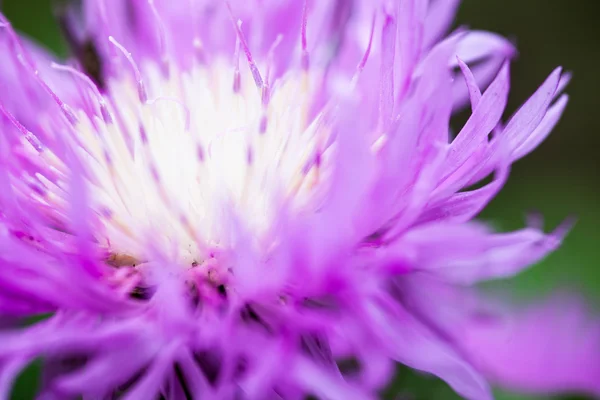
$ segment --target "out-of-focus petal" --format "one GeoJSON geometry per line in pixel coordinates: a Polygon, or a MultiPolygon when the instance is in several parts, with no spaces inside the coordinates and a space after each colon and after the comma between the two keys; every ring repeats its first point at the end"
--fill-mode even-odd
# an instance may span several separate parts
{"type": "Polygon", "coordinates": [[[443,36],[450,27],[453,21],[460,2],[460,0],[438,0],[430,2],[427,12],[427,24],[425,24],[424,43],[425,47],[429,48],[443,36]]]}
{"type": "Polygon", "coordinates": [[[534,305],[519,311],[513,310],[489,321],[471,321],[462,326],[459,339],[472,358],[491,379],[494,383],[513,390],[540,394],[578,392],[600,395],[600,360],[597,356],[600,350],[600,322],[591,318],[590,313],[579,298],[558,297],[540,304],[534,305]]]}
{"type": "Polygon", "coordinates": [[[395,360],[414,368],[436,375],[444,380],[460,394],[468,399],[492,399],[490,388],[487,383],[477,370],[455,350],[452,344],[447,342],[444,338],[439,336],[402,305],[388,298],[383,297],[372,301],[375,301],[365,312],[364,317],[377,332],[375,334],[381,337],[392,353],[395,360]],[[377,307],[372,307],[378,302],[377,307]]]}
{"type": "Polygon", "coordinates": [[[437,222],[416,227],[406,234],[388,249],[382,250],[385,258],[392,262],[396,259],[408,262],[415,270],[438,276],[443,279],[460,284],[471,284],[484,280],[514,276],[524,268],[538,261],[557,248],[565,232],[563,227],[558,228],[556,232],[548,235],[534,228],[529,228],[509,233],[491,233],[485,225],[479,223],[455,224],[444,222],[437,222]]]}

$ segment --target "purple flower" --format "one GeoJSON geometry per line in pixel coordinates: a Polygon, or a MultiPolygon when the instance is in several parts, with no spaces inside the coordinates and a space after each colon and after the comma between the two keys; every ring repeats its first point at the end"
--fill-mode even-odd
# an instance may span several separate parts
{"type": "Polygon", "coordinates": [[[67,8],[60,16],[74,56],[65,66],[15,33],[3,17],[1,29],[0,242],[0,315],[5,317],[0,335],[0,397],[6,398],[17,374],[36,357],[45,360],[40,398],[132,399],[173,398],[301,399],[308,394],[330,399],[371,398],[393,378],[396,362],[441,377],[466,399],[491,399],[490,383],[527,391],[581,390],[600,394],[600,322],[591,322],[578,303],[555,301],[534,310],[513,311],[467,288],[483,280],[511,277],[557,248],[568,227],[562,226],[547,235],[537,224],[513,233],[497,233],[473,219],[505,184],[510,164],[532,151],[554,128],[569,98],[561,93],[570,76],[557,69],[507,122],[502,121],[509,89],[509,61],[516,53],[510,42],[489,32],[459,30],[446,37],[458,0],[352,1],[242,0],[134,0],[117,2],[86,0],[81,9],[67,8]],[[472,114],[455,136],[449,129],[450,115],[470,103],[472,114]],[[47,312],[52,317],[20,329],[14,320],[47,312]],[[469,189],[492,174],[492,181],[469,189]]]}

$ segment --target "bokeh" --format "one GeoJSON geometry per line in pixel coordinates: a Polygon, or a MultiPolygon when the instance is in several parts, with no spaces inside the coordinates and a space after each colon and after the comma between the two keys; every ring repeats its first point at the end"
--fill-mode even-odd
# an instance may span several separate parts
{"type": "MultiPolygon", "coordinates": [[[[600,93],[600,25],[597,17],[600,10],[600,2],[593,0],[566,1],[560,0],[464,0],[456,24],[498,32],[514,40],[521,53],[513,65],[512,90],[508,111],[513,110],[528,97],[556,65],[560,65],[574,73],[574,78],[568,88],[571,99],[562,120],[550,137],[538,150],[514,166],[509,183],[480,218],[490,221],[501,230],[515,229],[523,226],[526,214],[533,211],[542,213],[549,228],[553,227],[569,216],[576,217],[577,223],[561,249],[533,268],[514,279],[492,284],[490,289],[500,289],[523,301],[545,296],[556,290],[570,290],[584,294],[600,313],[600,270],[597,262],[600,258],[600,188],[598,184],[600,135],[600,102],[596,101],[600,93]]],[[[53,17],[50,0],[5,0],[1,2],[3,11],[17,29],[64,57],[67,50],[53,17]]],[[[393,399],[399,389],[410,400],[458,399],[446,385],[432,378],[419,376],[401,368],[396,383],[386,396],[393,399]]],[[[13,399],[33,399],[39,370],[34,363],[19,379],[13,393],[13,399]]],[[[503,400],[548,399],[498,392],[498,398],[503,400]]],[[[566,396],[559,399],[583,399],[582,397],[566,396]]]]}

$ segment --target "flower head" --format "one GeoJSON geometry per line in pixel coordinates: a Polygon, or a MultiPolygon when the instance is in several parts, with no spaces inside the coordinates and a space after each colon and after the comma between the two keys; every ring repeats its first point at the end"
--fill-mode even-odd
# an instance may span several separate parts
{"type": "MultiPolygon", "coordinates": [[[[115,2],[89,0],[60,14],[74,57],[65,66],[14,33],[8,21],[2,20],[3,67],[0,72],[2,129],[0,137],[0,314],[19,317],[51,312],[53,316],[31,327],[0,332],[0,396],[5,397],[16,374],[33,359],[43,357],[46,367],[41,392],[50,398],[123,396],[128,399],[169,398],[301,398],[309,393],[329,399],[371,398],[392,379],[395,361],[441,377],[465,398],[490,399],[489,379],[527,389],[600,389],[594,377],[600,366],[588,358],[600,350],[592,344],[580,358],[590,363],[586,374],[569,367],[557,370],[551,381],[512,375],[479,333],[500,325],[481,322],[481,308],[490,308],[498,320],[504,313],[463,287],[483,280],[512,276],[558,247],[566,227],[547,234],[538,226],[498,235],[482,223],[472,221],[504,184],[511,163],[532,151],[554,128],[568,100],[561,93],[569,78],[558,68],[505,124],[502,120],[509,89],[509,61],[516,49],[503,38],[487,32],[459,30],[444,38],[458,1],[297,1],[135,0],[115,2]],[[454,137],[448,125],[451,114],[470,102],[472,114],[454,137]],[[492,181],[468,190],[492,174],[492,181]]],[[[597,328],[585,341],[591,343],[598,337],[597,328]]]]}

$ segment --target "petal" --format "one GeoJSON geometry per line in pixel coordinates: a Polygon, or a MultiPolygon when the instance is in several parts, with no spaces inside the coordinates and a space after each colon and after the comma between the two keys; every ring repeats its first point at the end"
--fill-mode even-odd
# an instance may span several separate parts
{"type": "Polygon", "coordinates": [[[163,349],[153,361],[151,365],[140,381],[136,383],[134,387],[129,391],[126,394],[123,398],[127,400],[146,399],[155,398],[158,393],[167,373],[172,367],[176,354],[181,344],[177,342],[172,342],[163,349]]]}
{"type": "MultiPolygon", "coordinates": [[[[499,35],[488,32],[480,31],[469,31],[461,41],[456,54],[464,63],[468,65],[473,64],[471,68],[478,87],[485,88],[498,72],[503,63],[512,58],[516,55],[516,49],[509,41],[499,35]]],[[[454,109],[457,110],[461,109],[469,99],[469,92],[463,82],[455,82],[453,98],[454,109]]],[[[455,67],[459,65],[456,59],[451,59],[451,66],[455,67]]]]}
{"type": "Polygon", "coordinates": [[[27,357],[18,357],[7,362],[0,363],[0,398],[5,399],[10,398],[11,393],[13,384],[18,375],[24,367],[25,368],[30,361],[27,357]]]}
{"type": "Polygon", "coordinates": [[[427,1],[423,0],[408,0],[399,3],[398,22],[398,42],[396,60],[402,60],[399,69],[396,73],[398,85],[398,97],[402,98],[408,89],[412,75],[419,61],[422,52],[423,44],[423,27],[426,13],[427,1]]]}
{"type": "Polygon", "coordinates": [[[544,117],[539,124],[524,141],[514,149],[511,158],[515,161],[527,155],[544,141],[552,131],[560,119],[565,109],[569,99],[568,95],[564,94],[549,108],[544,117]]]}
{"type": "Polygon", "coordinates": [[[428,8],[424,36],[424,44],[425,48],[430,48],[445,34],[452,24],[456,14],[457,9],[460,4],[460,0],[438,0],[436,1],[432,1],[428,8]]]}
{"type": "Polygon", "coordinates": [[[509,174],[508,162],[504,165],[499,167],[493,180],[485,186],[474,190],[461,192],[457,193],[446,199],[436,203],[430,204],[418,219],[417,224],[422,224],[433,221],[462,222],[467,222],[476,216],[497,194],[506,182],[509,174]]]}
{"type": "Polygon", "coordinates": [[[516,232],[498,234],[490,232],[485,225],[478,223],[454,224],[446,222],[437,222],[413,228],[388,249],[386,257],[391,263],[395,259],[409,261],[414,269],[439,276],[447,281],[467,285],[486,280],[514,276],[524,268],[539,261],[558,247],[567,230],[566,226],[561,226],[548,236],[538,229],[528,228],[516,232]]]}
{"type": "MultiPolygon", "coordinates": [[[[551,106],[550,105],[554,99],[566,85],[570,79],[570,75],[561,76],[561,69],[557,68],[528,100],[524,103],[500,132],[494,137],[493,141],[504,142],[500,145],[506,147],[511,162],[515,161],[529,153],[546,138],[557,123],[569,99],[564,95],[551,106]]],[[[476,183],[487,176],[497,164],[499,160],[491,158],[484,163],[479,163],[478,169],[469,180],[470,184],[476,183]]]]}
{"type": "Polygon", "coordinates": [[[312,393],[320,397],[334,400],[357,399],[375,399],[375,397],[361,391],[360,388],[350,384],[340,376],[332,374],[313,363],[301,357],[293,363],[293,366],[289,372],[296,382],[305,388],[307,392],[312,393]]]}
{"type": "Polygon", "coordinates": [[[503,134],[509,142],[511,148],[516,148],[524,142],[540,123],[544,117],[548,108],[555,96],[562,72],[562,68],[555,69],[542,85],[538,89],[521,107],[508,122],[503,132],[503,134]]]}
{"type": "MultiPolygon", "coordinates": [[[[435,148],[445,144],[448,137],[448,127],[451,111],[451,105],[446,98],[450,93],[451,78],[450,71],[443,66],[453,53],[459,36],[453,35],[435,47],[420,64],[410,98],[399,111],[399,115],[377,156],[381,166],[377,185],[374,189],[372,208],[375,214],[385,214],[374,229],[378,228],[407,204],[407,197],[397,197],[407,191],[412,191],[421,174],[420,169],[426,166],[429,171],[425,175],[429,175],[434,170],[427,163],[438,158],[434,155],[442,148],[435,148]]],[[[431,181],[435,183],[440,179],[438,175],[431,181]]]]}
{"type": "MultiPolygon", "coordinates": [[[[505,60],[515,54],[515,47],[507,40],[501,36],[490,32],[480,31],[470,31],[461,41],[456,55],[467,64],[468,64],[491,57],[495,58],[500,57],[505,60]]],[[[450,62],[452,66],[458,65],[456,58],[450,62]]]]}
{"type": "Polygon", "coordinates": [[[474,76],[472,72],[469,68],[463,61],[458,58],[457,61],[465,80],[469,94],[471,106],[473,112],[481,99],[482,95],[474,76]]]}
{"type": "Polygon", "coordinates": [[[38,125],[38,119],[31,109],[44,110],[52,107],[53,99],[44,92],[33,75],[33,70],[54,89],[59,96],[72,100],[76,99],[76,89],[71,80],[65,78],[50,67],[52,62],[56,60],[50,52],[23,38],[18,37],[7,20],[0,14],[3,25],[0,29],[0,50],[3,55],[3,61],[0,67],[0,102],[24,124],[32,127],[38,125]],[[28,69],[27,62],[34,66],[34,70],[28,69]]]}
{"type": "Polygon", "coordinates": [[[509,87],[509,68],[506,62],[497,77],[485,92],[473,113],[450,146],[450,150],[445,164],[447,172],[439,184],[433,197],[438,198],[457,191],[465,184],[464,175],[472,173],[471,167],[466,171],[461,171],[461,167],[475,154],[481,152],[486,153],[484,145],[490,132],[499,122],[506,105],[509,87]]]}
{"type": "Polygon", "coordinates": [[[562,392],[581,392],[600,396],[600,319],[592,320],[590,313],[579,299],[571,298],[554,298],[549,301],[531,306],[522,311],[508,310],[501,317],[488,322],[475,320],[471,320],[462,326],[459,339],[475,361],[495,383],[505,388],[522,392],[546,394],[562,392]]]}
{"type": "Polygon", "coordinates": [[[388,297],[381,296],[376,300],[378,304],[368,304],[369,308],[364,313],[364,318],[386,346],[395,360],[413,368],[433,374],[439,377],[449,384],[455,391],[465,398],[476,400],[492,399],[491,391],[483,376],[458,353],[456,348],[444,338],[439,336],[400,303],[388,297]]]}
{"type": "Polygon", "coordinates": [[[380,92],[380,119],[383,131],[387,130],[393,117],[394,101],[394,72],[395,66],[394,59],[396,47],[396,33],[397,27],[395,17],[386,15],[382,33],[382,45],[381,75],[380,92]]]}
{"type": "MultiPolygon", "coordinates": [[[[501,56],[494,57],[490,57],[470,67],[471,72],[478,87],[484,88],[488,86],[497,75],[502,65],[506,62],[506,58],[501,56]]],[[[469,89],[464,83],[463,79],[458,76],[454,82],[452,95],[453,111],[458,112],[462,110],[468,103],[470,99],[470,94],[469,89]]]]}
{"type": "Polygon", "coordinates": [[[568,295],[556,295],[547,300],[527,306],[508,305],[503,298],[485,296],[474,290],[467,290],[427,277],[414,274],[397,282],[402,297],[410,299],[411,309],[433,324],[436,330],[450,338],[467,358],[495,385],[512,391],[545,395],[561,393],[575,393],[600,396],[600,320],[585,305],[580,297],[568,295]],[[435,293],[437,302],[431,302],[431,293],[435,293]]]}

